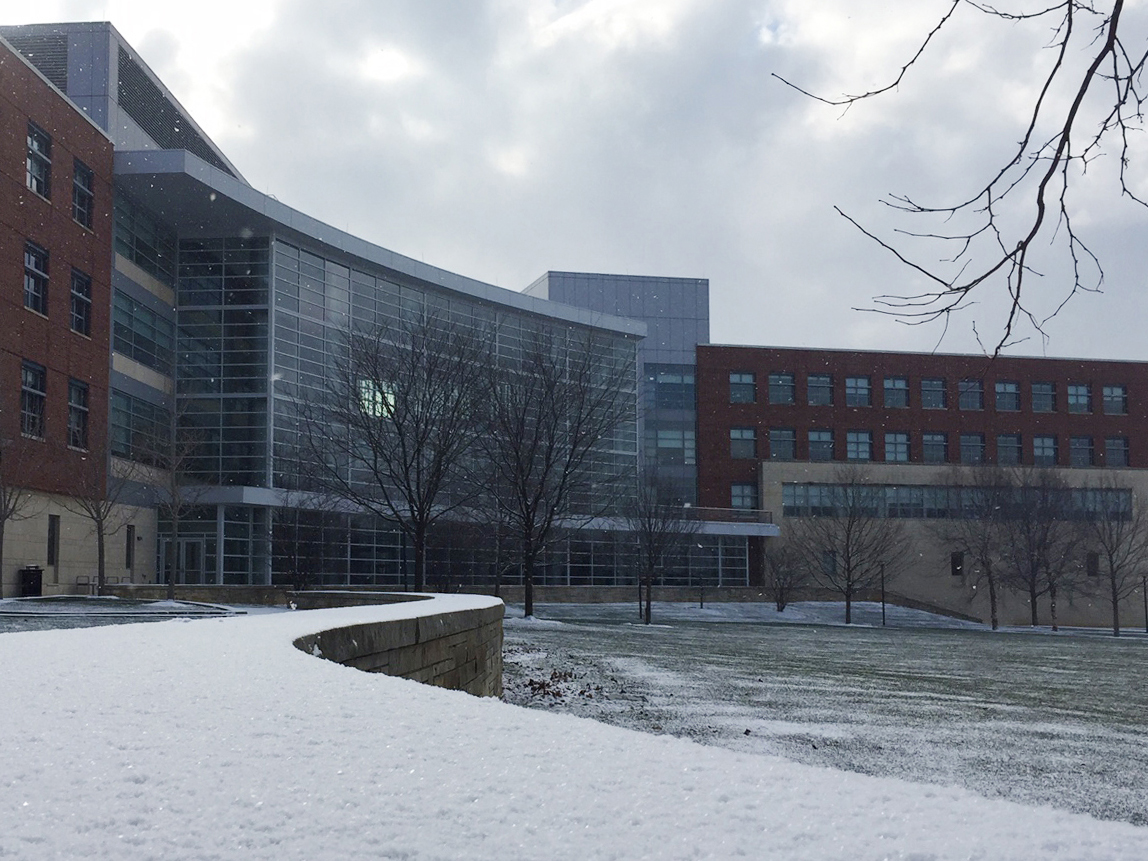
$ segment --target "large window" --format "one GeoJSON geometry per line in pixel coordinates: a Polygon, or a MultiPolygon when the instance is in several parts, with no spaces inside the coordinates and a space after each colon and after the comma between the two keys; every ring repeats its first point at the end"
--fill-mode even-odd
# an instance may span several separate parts
{"type": "Polygon", "coordinates": [[[656,433],[657,453],[657,463],[665,465],[692,465],[696,463],[696,443],[694,430],[672,429],[658,429],[656,433]]]}
{"type": "Polygon", "coordinates": [[[113,315],[113,350],[165,375],[172,376],[174,327],[172,322],[138,302],[123,292],[117,291],[114,298],[113,315]]]}
{"type": "Polygon", "coordinates": [[[788,461],[794,460],[796,456],[795,446],[796,440],[796,433],[794,429],[788,428],[773,428],[769,430],[770,459],[788,461]]]}
{"type": "Polygon", "coordinates": [[[27,187],[44,198],[50,198],[51,182],[51,153],[52,141],[49,135],[33,123],[29,123],[27,129],[27,148],[26,177],[27,187]]]}
{"type": "Polygon", "coordinates": [[[1033,439],[1033,446],[1034,464],[1040,466],[1052,466],[1057,464],[1057,440],[1056,436],[1035,436],[1033,439]]]}
{"type": "Polygon", "coordinates": [[[131,201],[118,191],[114,200],[114,250],[168,286],[175,284],[176,234],[157,218],[131,201]]]}
{"type": "Polygon", "coordinates": [[[810,374],[807,381],[807,396],[809,405],[832,405],[833,401],[832,376],[825,374],[810,374]]]}
{"type": "Polygon", "coordinates": [[[93,172],[80,160],[74,159],[73,192],[73,219],[86,228],[91,229],[93,224],[94,207],[93,172]]]}
{"type": "Polygon", "coordinates": [[[660,409],[672,409],[691,410],[695,408],[695,375],[691,372],[664,372],[658,371],[655,375],[656,394],[655,399],[656,407],[660,409]]]}
{"type": "Polygon", "coordinates": [[[1069,384],[1067,388],[1067,397],[1068,411],[1071,413],[1084,414],[1092,413],[1091,388],[1090,384],[1069,384]]]}
{"type": "Polygon", "coordinates": [[[1103,405],[1104,413],[1110,415],[1123,415],[1127,414],[1127,387],[1123,385],[1112,385],[1103,387],[1103,405]]]}
{"type": "Polygon", "coordinates": [[[833,434],[831,430],[810,430],[808,433],[809,461],[830,461],[834,458],[833,434]]]}
{"type": "Polygon", "coordinates": [[[960,459],[962,464],[977,464],[984,462],[985,439],[982,433],[962,433],[960,437],[960,459]]]}
{"type": "Polygon", "coordinates": [[[68,417],[68,445],[73,448],[88,449],[88,398],[89,390],[86,383],[70,379],[68,391],[69,412],[68,417]]]}
{"type": "Polygon", "coordinates": [[[730,394],[730,403],[756,403],[756,378],[753,372],[731,372],[729,376],[730,394]]]}
{"type": "Polygon", "coordinates": [[[71,331],[90,337],[91,329],[92,300],[91,296],[92,282],[90,276],[73,268],[71,282],[71,331]]]}
{"type": "Polygon", "coordinates": [[[1093,439],[1089,436],[1074,436],[1070,438],[1070,465],[1077,467],[1088,467],[1094,465],[1094,456],[1093,439]]]}
{"type": "Polygon", "coordinates": [[[756,430],[752,428],[730,428],[730,457],[734,459],[753,459],[757,457],[756,444],[756,430]]]}
{"type": "Polygon", "coordinates": [[[1033,382],[1031,386],[1032,402],[1032,411],[1039,413],[1050,413],[1056,411],[1056,401],[1055,384],[1051,382],[1033,382]]]}
{"type": "Polygon", "coordinates": [[[946,385],[945,380],[941,378],[929,378],[921,380],[921,407],[927,409],[947,409],[946,385]]]}
{"type": "Polygon", "coordinates": [[[1129,467],[1129,441],[1127,437],[1109,437],[1105,439],[1105,465],[1109,467],[1129,467]]]}
{"type": "Polygon", "coordinates": [[[998,411],[1020,411],[1020,383],[1013,381],[997,381],[995,385],[995,406],[998,411]]]}
{"type": "Polygon", "coordinates": [[[758,496],[756,484],[742,483],[735,483],[731,485],[731,507],[737,509],[758,509],[758,496]]]}
{"type": "Polygon", "coordinates": [[[32,242],[28,241],[25,245],[24,256],[24,304],[26,308],[46,316],[48,312],[48,251],[32,242]]]}
{"type": "Polygon", "coordinates": [[[21,410],[21,429],[23,434],[30,437],[41,438],[45,437],[46,373],[46,369],[41,365],[25,360],[22,365],[21,410]]]}
{"type": "Polygon", "coordinates": [[[958,384],[958,408],[962,410],[982,410],[984,406],[984,392],[983,381],[978,379],[961,379],[958,384]]]}
{"type": "Polygon", "coordinates": [[[909,407],[908,388],[908,379],[903,377],[887,377],[884,381],[884,407],[889,408],[905,408],[909,407]]]}
{"type": "Polygon", "coordinates": [[[1020,434],[1002,434],[997,436],[997,462],[1002,465],[1020,465],[1022,456],[1022,439],[1020,434]]]}
{"type": "Polygon", "coordinates": [[[769,378],[769,403],[776,405],[791,405],[795,403],[795,388],[794,375],[790,373],[770,373],[769,378]]]}
{"type": "Polygon", "coordinates": [[[871,382],[869,377],[846,377],[845,392],[846,406],[853,407],[867,407],[871,405],[871,382]]]}
{"type": "Polygon", "coordinates": [[[945,463],[948,459],[948,438],[946,433],[940,432],[927,432],[922,435],[922,460],[927,463],[945,463]]]}
{"type": "Polygon", "coordinates": [[[167,459],[171,433],[171,415],[169,411],[159,406],[113,389],[110,402],[110,448],[113,455],[152,465],[163,466],[167,459]]]}
{"type": "Polygon", "coordinates": [[[907,462],[909,459],[909,437],[908,433],[896,432],[889,432],[885,434],[885,460],[888,462],[907,462]]]}
{"type": "Polygon", "coordinates": [[[847,460],[858,461],[868,461],[872,459],[873,437],[871,431],[847,431],[847,460]]]}

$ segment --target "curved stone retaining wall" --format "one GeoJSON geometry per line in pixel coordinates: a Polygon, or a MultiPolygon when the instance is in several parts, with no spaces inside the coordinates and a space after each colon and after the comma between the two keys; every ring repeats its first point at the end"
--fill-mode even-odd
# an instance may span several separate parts
{"type": "Polygon", "coordinates": [[[450,689],[461,690],[477,696],[502,696],[502,623],[504,608],[500,601],[496,606],[419,615],[409,618],[359,624],[331,629],[300,637],[293,642],[296,647],[310,654],[368,672],[380,672],[450,689]]]}

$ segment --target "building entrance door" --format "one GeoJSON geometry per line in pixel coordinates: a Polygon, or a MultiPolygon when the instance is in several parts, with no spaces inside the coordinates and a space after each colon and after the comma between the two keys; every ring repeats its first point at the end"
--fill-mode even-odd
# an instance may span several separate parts
{"type": "Polygon", "coordinates": [[[164,583],[168,582],[171,566],[175,564],[177,573],[176,582],[184,584],[200,584],[204,582],[204,538],[180,538],[174,548],[176,552],[174,558],[172,553],[173,543],[169,538],[160,538],[160,562],[162,574],[160,582],[164,583]]]}

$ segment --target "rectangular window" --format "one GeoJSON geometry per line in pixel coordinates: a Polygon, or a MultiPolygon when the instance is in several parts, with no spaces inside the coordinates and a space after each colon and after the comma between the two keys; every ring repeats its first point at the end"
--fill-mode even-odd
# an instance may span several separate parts
{"type": "Polygon", "coordinates": [[[69,380],[68,397],[69,407],[68,430],[68,445],[73,448],[88,449],[88,388],[87,384],[74,380],[69,380]]]}
{"type": "Polygon", "coordinates": [[[731,484],[731,507],[737,509],[758,509],[757,492],[757,488],[756,484],[740,483],[731,484]]]}
{"type": "Polygon", "coordinates": [[[1091,551],[1086,553],[1086,576],[1093,578],[1099,576],[1100,560],[1099,552],[1091,551]]]}
{"type": "Polygon", "coordinates": [[[1094,465],[1094,454],[1093,439],[1089,436],[1074,436],[1070,438],[1070,465],[1077,467],[1088,467],[1094,465]]]}
{"type": "Polygon", "coordinates": [[[964,553],[961,551],[953,551],[950,555],[950,572],[952,576],[958,577],[964,575],[964,553]]]}
{"type": "Polygon", "coordinates": [[[996,411],[1020,411],[1020,383],[1013,381],[997,381],[995,385],[995,395],[996,411]]]}
{"type": "Polygon", "coordinates": [[[921,380],[921,407],[927,409],[947,409],[946,383],[944,379],[938,378],[930,378],[921,380]]]}
{"type": "Polygon", "coordinates": [[[984,406],[984,398],[983,381],[978,379],[963,379],[958,382],[958,408],[962,410],[982,410],[984,406]]]}
{"type": "Polygon", "coordinates": [[[884,381],[884,407],[889,408],[905,408],[909,407],[908,388],[908,379],[903,377],[887,377],[884,381]]]}
{"type": "Polygon", "coordinates": [[[1057,464],[1057,440],[1055,436],[1034,436],[1033,443],[1034,464],[1041,466],[1052,466],[1057,464]]]}
{"type": "Polygon", "coordinates": [[[1129,467],[1129,441],[1127,437],[1110,437],[1105,439],[1105,465],[1109,467],[1129,467]]]}
{"type": "Polygon", "coordinates": [[[807,396],[809,405],[833,405],[832,377],[828,375],[809,375],[807,382],[807,396]]]}
{"type": "Polygon", "coordinates": [[[855,461],[868,461],[872,459],[872,433],[868,431],[848,431],[847,436],[847,459],[855,461]]]}
{"type": "Polygon", "coordinates": [[[60,515],[48,515],[48,527],[46,557],[46,565],[54,567],[59,565],[60,527],[60,515]]]}
{"type": "Polygon", "coordinates": [[[752,428],[730,428],[730,457],[734,459],[753,459],[757,457],[756,444],[756,430],[752,428]]]}
{"type": "Polygon", "coordinates": [[[50,198],[51,174],[51,139],[49,135],[33,123],[29,123],[27,129],[27,148],[26,177],[27,187],[44,198],[50,198]]]}
{"type": "Polygon", "coordinates": [[[832,461],[834,456],[833,435],[831,430],[810,430],[808,434],[809,454],[809,461],[832,461]]]}
{"type": "Polygon", "coordinates": [[[909,459],[909,437],[908,433],[892,432],[885,434],[885,460],[888,462],[907,462],[909,459]]]}
{"type": "Polygon", "coordinates": [[[985,446],[984,435],[979,433],[960,434],[960,459],[962,464],[978,464],[984,462],[984,450],[985,446]]]}
{"type": "Polygon", "coordinates": [[[869,377],[847,377],[845,390],[846,406],[853,407],[867,407],[871,405],[871,383],[869,377]]]}
{"type": "Polygon", "coordinates": [[[114,297],[113,312],[113,350],[170,377],[173,370],[173,345],[175,334],[172,322],[141,304],[126,294],[117,290],[114,297]]]}
{"type": "Polygon", "coordinates": [[[71,330],[86,336],[90,336],[92,303],[91,294],[91,277],[77,269],[72,269],[71,288],[71,330]]]}
{"type": "Polygon", "coordinates": [[[692,465],[696,463],[696,447],[695,430],[669,429],[661,428],[656,430],[656,459],[658,464],[667,465],[692,465]]]}
{"type": "Polygon", "coordinates": [[[1056,408],[1055,383],[1049,382],[1035,382],[1031,384],[1032,404],[1032,411],[1038,413],[1048,413],[1055,412],[1056,408]]]}
{"type": "Polygon", "coordinates": [[[1092,413],[1091,393],[1091,386],[1088,384],[1069,384],[1067,388],[1067,399],[1068,409],[1069,413],[1084,414],[1092,413]]]}
{"type": "Polygon", "coordinates": [[[126,528],[124,562],[124,568],[130,571],[134,566],[134,554],[136,539],[136,528],[134,524],[129,524],[126,528]]]}
{"type": "Polygon", "coordinates": [[[43,315],[47,316],[48,270],[49,263],[47,250],[27,240],[25,244],[24,257],[24,303],[25,307],[43,315]]]}
{"type": "Polygon", "coordinates": [[[655,375],[656,394],[655,398],[657,409],[676,409],[691,410],[695,408],[695,377],[693,373],[682,372],[682,373],[660,372],[655,375]]]}
{"type": "Polygon", "coordinates": [[[788,461],[794,460],[796,455],[795,448],[796,434],[795,430],[786,428],[772,428],[769,432],[770,459],[788,461]]]}
{"type": "Polygon", "coordinates": [[[794,375],[789,373],[770,373],[769,378],[769,403],[776,405],[791,405],[795,403],[795,390],[794,375]]]}
{"type": "Polygon", "coordinates": [[[21,412],[21,429],[23,434],[30,437],[43,438],[45,434],[46,370],[43,366],[25,360],[22,367],[21,412]]]}
{"type": "Polygon", "coordinates": [[[922,460],[927,463],[947,463],[947,433],[931,432],[922,434],[922,460]]]}
{"type": "Polygon", "coordinates": [[[997,436],[997,462],[1002,465],[1020,465],[1022,456],[1022,437],[1018,434],[1002,434],[997,436]]]}
{"type": "Polygon", "coordinates": [[[730,403],[756,403],[756,378],[754,373],[744,372],[731,372],[729,376],[730,386],[730,403]]]}
{"type": "Polygon", "coordinates": [[[822,552],[821,566],[823,575],[830,577],[836,576],[837,570],[837,554],[835,550],[827,549],[822,552]]]}
{"type": "Polygon", "coordinates": [[[94,209],[94,199],[93,172],[81,160],[75,159],[74,164],[73,193],[73,217],[75,221],[88,229],[92,229],[94,209]]]}
{"type": "Polygon", "coordinates": [[[1127,388],[1123,385],[1103,386],[1103,405],[1104,413],[1108,415],[1123,415],[1127,414],[1127,388]]]}

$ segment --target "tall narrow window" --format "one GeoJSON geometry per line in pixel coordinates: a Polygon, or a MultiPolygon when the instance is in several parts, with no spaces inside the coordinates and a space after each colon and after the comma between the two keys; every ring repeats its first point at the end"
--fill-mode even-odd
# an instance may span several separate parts
{"type": "Polygon", "coordinates": [[[791,461],[796,457],[795,449],[796,433],[794,429],[788,428],[771,428],[769,432],[770,459],[775,460],[791,461]]]}
{"type": "Polygon", "coordinates": [[[1103,387],[1103,406],[1105,414],[1112,415],[1123,415],[1127,414],[1127,387],[1123,385],[1112,385],[1103,387]]]}
{"type": "Polygon", "coordinates": [[[807,380],[807,397],[809,405],[833,405],[832,376],[825,374],[810,374],[807,380]]]}
{"type": "Polygon", "coordinates": [[[21,411],[21,430],[24,435],[37,438],[44,438],[46,391],[46,368],[35,363],[25,361],[22,366],[21,411]]]}
{"type": "Polygon", "coordinates": [[[958,384],[958,408],[962,410],[982,410],[984,406],[984,392],[983,381],[978,379],[961,379],[958,384]]]}
{"type": "Polygon", "coordinates": [[[756,430],[752,428],[730,428],[730,457],[734,459],[753,459],[757,457],[756,444],[756,430]]]}
{"type": "Polygon", "coordinates": [[[941,378],[929,378],[921,380],[921,406],[925,409],[947,409],[946,385],[945,380],[941,378]]]}
{"type": "Polygon", "coordinates": [[[26,308],[46,316],[48,311],[47,303],[48,285],[48,270],[49,262],[47,250],[28,240],[25,244],[24,259],[24,303],[26,308]]]}
{"type": "Polygon", "coordinates": [[[69,402],[68,435],[68,443],[70,447],[80,449],[88,449],[88,388],[87,384],[74,380],[70,380],[68,392],[69,402]]]}
{"type": "Polygon", "coordinates": [[[790,373],[770,373],[769,378],[769,403],[776,405],[791,405],[795,403],[795,390],[794,375],[790,373]]]}
{"type": "Polygon", "coordinates": [[[1099,553],[1094,551],[1086,552],[1086,576],[1090,577],[1095,577],[1099,576],[1100,560],[1099,553]]]}
{"type": "Polygon", "coordinates": [[[92,229],[94,209],[93,172],[81,160],[75,159],[74,164],[73,189],[73,217],[75,221],[88,229],[92,229]]]}
{"type": "Polygon", "coordinates": [[[964,575],[964,553],[961,551],[953,551],[950,555],[950,574],[957,577],[964,575]]]}
{"type": "Polygon", "coordinates": [[[136,528],[134,524],[129,524],[126,528],[124,563],[124,568],[130,571],[134,566],[134,555],[136,539],[136,528]]]}
{"type": "Polygon", "coordinates": [[[846,406],[853,407],[867,407],[871,405],[871,383],[869,377],[847,377],[845,385],[846,406]]]}
{"type": "Polygon", "coordinates": [[[73,268],[71,282],[71,327],[73,331],[86,336],[90,336],[91,328],[91,313],[92,309],[91,288],[92,284],[90,276],[73,268]]]}
{"type": "Polygon", "coordinates": [[[756,403],[756,378],[754,373],[748,372],[731,372],[729,376],[730,394],[730,403],[756,403]]]}
{"type": "Polygon", "coordinates": [[[60,528],[60,515],[48,515],[48,529],[46,555],[46,564],[53,567],[58,566],[59,562],[60,528]]]}
{"type": "Polygon", "coordinates": [[[884,381],[884,407],[889,408],[907,408],[909,404],[908,395],[908,379],[903,377],[887,377],[884,381]]]}
{"type": "Polygon", "coordinates": [[[27,129],[27,150],[26,173],[27,187],[44,198],[50,198],[51,182],[51,137],[33,123],[29,123],[27,129]]]}

